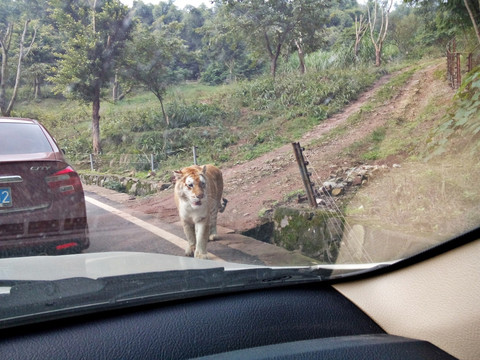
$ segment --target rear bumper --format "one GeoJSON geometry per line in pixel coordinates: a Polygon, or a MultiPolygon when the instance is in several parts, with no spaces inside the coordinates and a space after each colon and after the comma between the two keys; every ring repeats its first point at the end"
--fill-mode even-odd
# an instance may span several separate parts
{"type": "Polygon", "coordinates": [[[70,231],[59,231],[55,232],[41,233],[31,235],[4,236],[0,235],[0,257],[17,256],[24,256],[42,254],[54,254],[77,253],[88,248],[90,244],[88,232],[88,226],[83,228],[70,231]]]}

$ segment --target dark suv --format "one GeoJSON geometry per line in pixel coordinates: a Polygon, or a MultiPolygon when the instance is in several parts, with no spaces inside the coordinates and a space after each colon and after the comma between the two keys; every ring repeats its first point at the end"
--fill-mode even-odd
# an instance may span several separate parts
{"type": "Polygon", "coordinates": [[[62,151],[47,130],[37,120],[14,118],[0,118],[0,256],[19,255],[28,255],[42,253],[50,254],[54,253],[79,252],[89,246],[87,216],[83,189],[79,176],[67,162],[62,151]]]}

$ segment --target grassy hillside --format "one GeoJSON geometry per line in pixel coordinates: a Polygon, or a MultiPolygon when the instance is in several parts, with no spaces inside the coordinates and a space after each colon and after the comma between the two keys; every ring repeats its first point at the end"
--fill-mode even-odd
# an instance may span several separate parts
{"type": "MultiPolygon", "coordinates": [[[[196,145],[200,163],[215,163],[225,170],[242,163],[242,179],[228,179],[227,196],[235,206],[236,214],[224,214],[224,221],[234,229],[241,213],[244,227],[253,224],[268,204],[282,204],[302,192],[301,183],[288,181],[297,175],[289,157],[272,154],[272,159],[260,165],[251,161],[311,132],[333,114],[340,112],[346,104],[357,104],[356,109],[337,126],[323,130],[306,144],[307,153],[321,155],[312,164],[325,171],[319,183],[327,177],[330,164],[398,164],[402,165],[372,179],[344,209],[349,216],[413,230],[450,235],[478,223],[480,211],[476,179],[480,176],[480,117],[480,68],[475,69],[456,93],[446,85],[444,59],[437,59],[388,70],[373,69],[341,70],[309,74],[305,76],[286,75],[273,82],[268,76],[254,81],[214,87],[196,83],[179,86],[170,91],[165,105],[171,123],[166,125],[158,102],[152,94],[139,92],[115,104],[104,101],[102,105],[101,133],[104,152],[97,163],[101,172],[128,173],[135,171],[137,177],[145,176],[149,169],[149,154],[155,154],[157,179],[168,181],[172,170],[192,164],[191,147],[196,145]],[[382,83],[370,98],[355,101],[359,96],[382,76],[382,83]],[[244,194],[244,187],[256,195],[256,201],[235,198],[244,194]],[[269,175],[277,187],[260,188],[269,175]]],[[[37,118],[46,124],[79,168],[89,169],[88,158],[90,151],[90,108],[86,106],[56,99],[46,99],[39,102],[21,102],[14,115],[37,118]]]]}
{"type": "MultiPolygon", "coordinates": [[[[197,146],[199,162],[226,165],[252,159],[300,136],[356,98],[387,70],[374,68],[352,70],[334,70],[310,73],[304,76],[293,74],[280,76],[274,81],[268,76],[252,81],[223,86],[208,86],[197,83],[185,84],[171,89],[164,103],[170,124],[166,124],[158,101],[151,93],[137,92],[116,103],[103,101],[101,107],[101,135],[104,160],[99,170],[105,172],[131,171],[142,172],[149,170],[149,160],[140,164],[135,162],[135,156],[147,159],[154,153],[155,164],[162,174],[169,174],[172,169],[191,164],[192,160],[191,147],[197,146]],[[133,154],[128,160],[125,154],[133,154]]],[[[43,99],[39,101],[20,102],[13,115],[37,118],[49,128],[78,168],[82,168],[91,152],[90,127],[90,106],[59,99],[43,99]]]]}

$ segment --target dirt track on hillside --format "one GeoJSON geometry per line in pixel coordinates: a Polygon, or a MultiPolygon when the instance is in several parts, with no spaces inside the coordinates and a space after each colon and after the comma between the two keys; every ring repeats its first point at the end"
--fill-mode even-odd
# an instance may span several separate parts
{"type": "MultiPolygon", "coordinates": [[[[350,127],[342,136],[321,144],[314,141],[333,129],[344,124],[349,117],[360,109],[378,90],[381,86],[390,80],[390,75],[383,76],[374,86],[345,108],[344,111],[329,118],[299,139],[294,139],[307,148],[304,154],[310,164],[309,169],[313,172],[312,179],[316,184],[320,184],[327,179],[333,166],[348,167],[358,163],[357,159],[341,154],[347,147],[371,134],[373,130],[385,124],[387,120],[393,117],[413,118],[420,112],[432,96],[451,96],[451,91],[442,79],[435,79],[434,72],[444,65],[438,62],[415,73],[393,100],[376,108],[368,120],[350,127]]],[[[228,199],[228,205],[224,213],[219,214],[218,225],[240,232],[253,228],[258,225],[260,212],[283,200],[285,196],[303,188],[298,167],[293,154],[292,145],[289,143],[256,159],[227,168],[222,169],[225,183],[224,197],[228,199]]],[[[164,222],[175,222],[179,220],[173,199],[173,190],[167,190],[158,195],[142,198],[127,202],[128,206],[138,211],[156,215],[164,222]]],[[[402,156],[397,156],[381,161],[390,168],[393,163],[402,163],[402,156]]]]}

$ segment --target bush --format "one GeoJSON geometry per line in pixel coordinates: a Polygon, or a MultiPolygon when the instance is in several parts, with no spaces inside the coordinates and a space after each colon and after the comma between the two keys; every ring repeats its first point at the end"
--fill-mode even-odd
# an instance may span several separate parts
{"type": "Polygon", "coordinates": [[[211,63],[207,68],[202,74],[201,81],[210,85],[219,85],[224,83],[228,77],[229,73],[227,68],[223,65],[218,63],[211,63]]]}
{"type": "Polygon", "coordinates": [[[103,186],[108,189],[110,189],[119,192],[126,193],[127,191],[126,186],[117,181],[111,180],[107,180],[109,181],[105,181],[103,186]]]}

